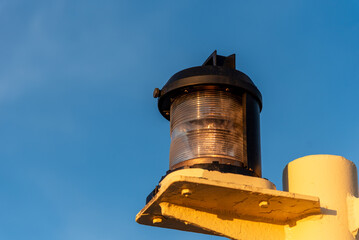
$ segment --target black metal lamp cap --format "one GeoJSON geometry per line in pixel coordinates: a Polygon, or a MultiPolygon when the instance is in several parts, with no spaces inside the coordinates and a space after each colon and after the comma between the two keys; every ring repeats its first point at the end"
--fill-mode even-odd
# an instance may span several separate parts
{"type": "Polygon", "coordinates": [[[261,110],[262,108],[262,97],[260,92],[248,76],[242,72],[235,69],[235,54],[226,57],[217,54],[215,50],[201,66],[185,69],[173,75],[163,87],[160,91],[157,87],[154,91],[153,95],[155,98],[159,98],[158,105],[159,110],[164,117],[168,120],[170,120],[170,107],[174,99],[178,96],[193,91],[205,89],[215,89],[228,91],[236,93],[236,92],[240,93],[244,91],[253,95],[258,102],[261,110]]]}

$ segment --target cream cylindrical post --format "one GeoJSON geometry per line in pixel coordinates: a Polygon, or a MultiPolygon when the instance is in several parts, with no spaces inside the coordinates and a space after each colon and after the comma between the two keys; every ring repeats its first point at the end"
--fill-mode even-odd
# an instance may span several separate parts
{"type": "Polygon", "coordinates": [[[358,198],[358,187],[357,170],[355,164],[341,156],[327,155],[311,155],[293,161],[285,167],[283,175],[283,189],[290,192],[320,197],[322,215],[310,217],[297,221],[295,225],[286,227],[286,239],[291,240],[306,240],[311,239],[322,240],[349,240],[358,239],[357,230],[349,229],[351,216],[355,213],[350,212],[349,199],[358,198]]]}

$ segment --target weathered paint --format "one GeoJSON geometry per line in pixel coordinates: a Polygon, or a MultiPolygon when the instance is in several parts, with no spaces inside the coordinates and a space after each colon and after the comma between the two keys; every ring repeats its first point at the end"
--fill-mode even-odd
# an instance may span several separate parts
{"type": "Polygon", "coordinates": [[[291,240],[323,239],[348,240],[357,239],[356,236],[358,228],[358,221],[359,213],[357,208],[358,204],[358,187],[357,170],[355,164],[341,156],[325,155],[311,155],[296,160],[288,164],[284,170],[283,179],[283,186],[285,191],[314,196],[318,196],[320,199],[322,215],[318,218],[309,218],[298,221],[296,225],[291,227],[286,227],[286,239],[291,240]]]}
{"type": "Polygon", "coordinates": [[[222,236],[232,239],[251,240],[306,240],[310,239],[323,240],[358,240],[359,214],[358,182],[356,167],[352,162],[340,156],[326,155],[313,155],[298,159],[288,164],[284,170],[283,179],[284,191],[278,191],[272,183],[266,179],[199,169],[187,169],[179,170],[169,174],[161,181],[159,191],[154,197],[140,212],[136,217],[136,221],[142,224],[215,235],[222,236]]]}

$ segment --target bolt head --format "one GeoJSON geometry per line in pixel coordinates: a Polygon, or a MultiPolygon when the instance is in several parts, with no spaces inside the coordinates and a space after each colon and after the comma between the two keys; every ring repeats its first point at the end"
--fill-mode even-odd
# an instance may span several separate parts
{"type": "Polygon", "coordinates": [[[158,98],[160,95],[160,89],[159,88],[155,88],[153,92],[153,96],[154,98],[158,98]]]}
{"type": "Polygon", "coordinates": [[[159,216],[157,216],[152,219],[153,223],[154,224],[158,224],[163,222],[163,218],[159,216]]]}
{"type": "Polygon", "coordinates": [[[182,189],[181,194],[181,195],[185,197],[189,197],[192,193],[193,192],[189,189],[182,189]]]}
{"type": "Polygon", "coordinates": [[[269,206],[269,202],[265,200],[264,200],[259,203],[259,207],[264,208],[268,208],[269,206]]]}

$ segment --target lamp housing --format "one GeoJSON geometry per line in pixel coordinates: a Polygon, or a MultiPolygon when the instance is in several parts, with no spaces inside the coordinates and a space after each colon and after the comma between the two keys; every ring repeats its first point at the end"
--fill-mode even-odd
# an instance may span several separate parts
{"type": "Polygon", "coordinates": [[[156,88],[153,94],[158,100],[158,107],[160,112],[170,123],[171,144],[170,151],[170,171],[186,168],[199,168],[261,177],[260,128],[259,114],[262,108],[262,97],[260,92],[248,76],[242,72],[235,69],[235,55],[219,56],[215,50],[201,66],[185,69],[173,75],[161,90],[156,88]]]}

